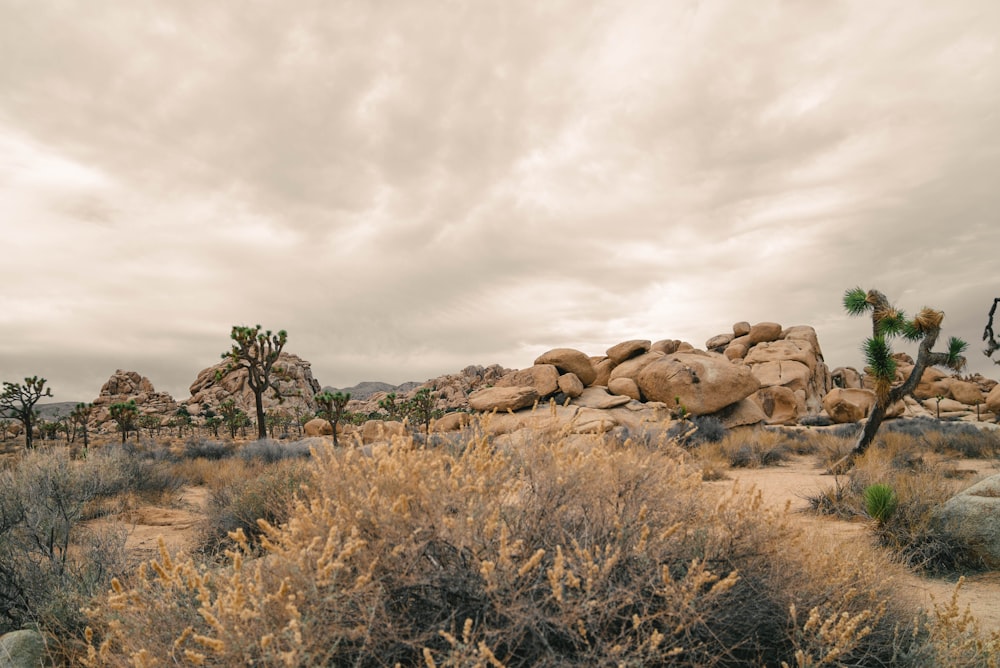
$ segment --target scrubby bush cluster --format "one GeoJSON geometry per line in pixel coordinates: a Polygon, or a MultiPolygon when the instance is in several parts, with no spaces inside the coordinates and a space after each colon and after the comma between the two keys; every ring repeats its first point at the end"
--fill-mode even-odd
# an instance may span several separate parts
{"type": "Polygon", "coordinates": [[[90,665],[145,665],[201,662],[214,665],[689,665],[903,665],[927,650],[927,632],[891,594],[890,566],[851,548],[819,550],[803,545],[785,517],[762,506],[759,495],[736,490],[723,496],[701,484],[699,471],[684,464],[685,455],[660,448],[597,446],[587,452],[541,438],[529,447],[499,453],[483,438],[456,452],[415,448],[410,441],[363,451],[330,449],[309,464],[312,473],[284,525],[261,521],[263,556],[259,557],[243,530],[235,530],[225,564],[213,567],[165,553],[133,577],[114,580],[111,594],[93,605],[86,662],[90,665]]]}
{"type": "Polygon", "coordinates": [[[83,618],[80,609],[95,594],[106,589],[112,577],[123,573],[126,566],[124,548],[125,530],[114,525],[98,530],[85,529],[82,521],[105,513],[104,501],[118,497],[125,489],[135,493],[160,494],[172,487],[173,481],[153,464],[136,461],[115,447],[81,462],[72,462],[65,449],[46,450],[36,449],[25,453],[16,465],[0,472],[0,633],[20,628],[27,624],[38,624],[71,636],[82,631],[83,618]]]}

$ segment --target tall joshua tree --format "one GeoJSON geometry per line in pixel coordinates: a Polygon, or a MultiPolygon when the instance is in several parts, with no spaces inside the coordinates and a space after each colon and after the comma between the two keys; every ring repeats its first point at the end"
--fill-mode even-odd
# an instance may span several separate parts
{"type": "Polygon", "coordinates": [[[21,422],[24,428],[27,449],[33,449],[33,425],[35,417],[34,406],[40,398],[52,396],[51,388],[45,388],[46,379],[35,376],[25,378],[23,384],[19,383],[3,382],[3,390],[0,394],[0,412],[6,412],[21,422]]]}
{"type": "Polygon", "coordinates": [[[343,393],[339,391],[332,393],[326,391],[314,396],[314,400],[319,408],[318,412],[318,416],[326,420],[330,425],[332,429],[334,446],[339,447],[337,433],[338,425],[345,415],[347,403],[350,401],[351,393],[343,393]]]}
{"type": "Polygon", "coordinates": [[[867,371],[874,377],[876,400],[868,419],[853,449],[832,467],[831,471],[839,473],[850,469],[857,457],[864,453],[873,441],[889,407],[912,392],[919,382],[926,368],[933,366],[945,366],[956,371],[963,369],[966,361],[962,354],[967,348],[967,343],[955,337],[948,339],[947,352],[932,352],[940,334],[944,313],[925,306],[913,319],[908,319],[904,312],[890,303],[884,294],[876,290],[865,291],[857,287],[844,292],[843,303],[846,311],[853,316],[871,314],[873,335],[865,341],[862,347],[866,358],[867,371]],[[892,385],[896,377],[897,366],[891,346],[891,340],[898,337],[918,344],[918,352],[914,367],[907,378],[899,385],[892,385]]]}
{"type": "Polygon", "coordinates": [[[263,406],[263,393],[269,388],[279,393],[276,381],[272,382],[271,375],[274,365],[287,341],[287,331],[281,330],[275,334],[268,330],[261,332],[261,324],[253,327],[239,326],[232,326],[231,337],[233,342],[231,350],[222,354],[222,358],[230,360],[229,369],[243,368],[247,370],[249,388],[254,392],[258,432],[258,438],[265,439],[267,435],[266,417],[263,406]]]}

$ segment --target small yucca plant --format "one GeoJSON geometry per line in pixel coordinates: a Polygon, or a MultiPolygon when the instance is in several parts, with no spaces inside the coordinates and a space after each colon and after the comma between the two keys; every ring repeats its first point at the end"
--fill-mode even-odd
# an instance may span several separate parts
{"type": "Polygon", "coordinates": [[[866,511],[869,516],[876,520],[880,525],[884,525],[892,516],[898,505],[898,498],[894,490],[890,485],[881,483],[868,486],[863,493],[866,511]]]}

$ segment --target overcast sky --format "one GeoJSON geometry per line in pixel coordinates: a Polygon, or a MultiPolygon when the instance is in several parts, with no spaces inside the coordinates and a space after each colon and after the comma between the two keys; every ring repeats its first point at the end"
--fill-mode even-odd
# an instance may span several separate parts
{"type": "Polygon", "coordinates": [[[0,381],[44,375],[60,401],[92,400],[115,369],[136,370],[180,400],[200,370],[218,361],[235,323],[289,331],[287,350],[308,359],[319,382],[343,388],[362,380],[419,381],[475,364],[525,367],[548,348],[570,346],[596,355],[621,340],[679,338],[697,345],[741,320],[814,325],[830,367],[862,364],[858,347],[871,324],[844,315],[840,296],[849,287],[879,288],[909,312],[928,304],[946,311],[944,333],[969,340],[971,370],[1000,375],[980,351],[986,313],[1000,290],[1000,2],[993,0],[711,1],[589,2],[360,0],[356,1],[0,0],[0,381]]]}

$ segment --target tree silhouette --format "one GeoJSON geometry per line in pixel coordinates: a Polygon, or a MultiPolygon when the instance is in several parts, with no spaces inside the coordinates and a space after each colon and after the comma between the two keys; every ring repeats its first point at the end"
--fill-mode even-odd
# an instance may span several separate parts
{"type": "Polygon", "coordinates": [[[335,448],[339,445],[338,442],[337,430],[339,422],[344,416],[346,412],[346,406],[351,397],[350,393],[343,393],[339,391],[335,393],[325,392],[315,395],[314,400],[319,407],[318,416],[328,421],[333,431],[333,439],[335,448]]]}
{"type": "Polygon", "coordinates": [[[231,350],[222,354],[222,358],[231,361],[227,370],[242,368],[247,370],[249,388],[254,392],[258,432],[258,438],[263,439],[267,437],[266,415],[263,406],[263,392],[270,388],[280,397],[280,392],[276,382],[272,382],[270,378],[274,365],[288,339],[285,329],[273,334],[271,330],[261,331],[261,324],[253,327],[233,326],[230,336],[233,342],[231,350]]]}
{"type": "Polygon", "coordinates": [[[36,416],[34,407],[40,398],[52,396],[51,388],[45,388],[46,379],[35,376],[25,378],[23,384],[3,381],[3,390],[0,394],[0,412],[6,411],[9,415],[20,421],[24,427],[27,449],[33,449],[33,424],[36,416]]]}

